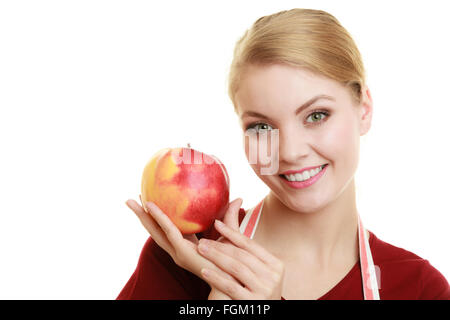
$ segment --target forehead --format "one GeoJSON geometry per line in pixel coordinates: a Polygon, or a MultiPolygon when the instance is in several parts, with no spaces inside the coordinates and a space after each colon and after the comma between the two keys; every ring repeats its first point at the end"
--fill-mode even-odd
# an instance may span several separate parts
{"type": "Polygon", "coordinates": [[[290,66],[278,64],[260,66],[252,65],[246,67],[237,91],[235,97],[237,109],[239,115],[248,110],[257,111],[279,107],[296,107],[310,98],[319,94],[325,94],[333,96],[337,98],[341,95],[345,93],[342,86],[338,82],[304,68],[295,68],[290,66]]]}

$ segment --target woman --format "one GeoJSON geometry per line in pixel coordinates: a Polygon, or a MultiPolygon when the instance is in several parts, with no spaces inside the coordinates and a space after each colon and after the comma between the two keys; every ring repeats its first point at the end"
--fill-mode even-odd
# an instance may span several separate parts
{"type": "Polygon", "coordinates": [[[360,137],[370,131],[373,103],[365,79],[364,69],[360,54],[351,36],[332,15],[320,10],[294,9],[260,17],[237,43],[229,76],[229,94],[240,121],[246,143],[246,156],[256,174],[270,189],[270,193],[257,205],[247,212],[240,208],[243,200],[237,199],[230,204],[222,228],[217,221],[210,233],[183,237],[165,215],[152,203],[146,204],[151,216],[133,199],[126,203],[138,216],[151,235],[143,249],[136,270],[117,299],[444,299],[450,299],[449,283],[428,261],[412,253],[384,242],[363,227],[357,211],[354,176],[358,165],[360,137]],[[260,153],[255,159],[255,150],[269,151],[268,161],[263,161],[260,153]]]}

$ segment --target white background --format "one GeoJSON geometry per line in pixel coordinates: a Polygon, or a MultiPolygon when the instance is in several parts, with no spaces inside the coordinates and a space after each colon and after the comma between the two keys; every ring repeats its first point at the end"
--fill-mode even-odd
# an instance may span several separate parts
{"type": "Polygon", "coordinates": [[[450,155],[448,146],[450,109],[448,79],[450,71],[448,39],[449,22],[446,1],[206,1],[79,1],[0,1],[0,299],[114,299],[131,276],[148,233],[124,203],[129,198],[138,198],[142,168],[152,155],[161,148],[185,146],[189,142],[193,148],[215,155],[225,163],[231,179],[231,199],[242,196],[245,209],[254,205],[269,191],[251,169],[245,158],[238,121],[227,95],[227,74],[235,43],[259,16],[297,7],[322,9],[334,15],[353,36],[362,54],[374,103],[373,129],[363,139],[357,182],[358,208],[366,226],[382,240],[411,251],[428,260],[449,279],[450,259],[448,255],[450,210],[448,184],[450,155]]]}

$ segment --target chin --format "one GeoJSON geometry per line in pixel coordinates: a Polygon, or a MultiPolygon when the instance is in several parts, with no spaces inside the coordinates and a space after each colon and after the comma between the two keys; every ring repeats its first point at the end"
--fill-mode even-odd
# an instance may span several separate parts
{"type": "Polygon", "coordinates": [[[288,193],[282,188],[277,187],[273,188],[269,186],[273,193],[285,206],[294,211],[304,213],[313,213],[318,211],[322,209],[327,206],[330,202],[330,198],[327,192],[303,193],[288,193]]]}
{"type": "Polygon", "coordinates": [[[320,210],[326,206],[328,202],[324,201],[320,201],[312,203],[305,203],[305,201],[301,201],[296,199],[287,199],[285,200],[289,203],[285,203],[285,205],[294,211],[303,213],[307,214],[311,214],[320,210]]]}

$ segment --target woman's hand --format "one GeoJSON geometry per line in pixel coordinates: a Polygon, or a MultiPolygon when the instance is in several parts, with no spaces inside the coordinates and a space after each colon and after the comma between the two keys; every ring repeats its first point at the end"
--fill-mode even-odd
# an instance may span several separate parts
{"type": "MultiPolygon", "coordinates": [[[[202,269],[202,275],[204,280],[209,283],[212,289],[208,299],[222,299],[221,295],[225,294],[235,300],[254,299],[258,300],[269,299],[273,299],[280,300],[284,275],[284,263],[254,241],[239,232],[238,225],[237,215],[234,215],[235,222],[225,221],[226,225],[217,220],[215,223],[216,228],[222,236],[229,240],[228,242],[222,242],[205,239],[201,239],[198,246],[199,252],[218,267],[232,277],[223,276],[223,273],[207,267],[202,269]],[[207,246],[207,250],[202,250],[204,243],[207,246]],[[205,270],[207,274],[203,273],[205,270]]],[[[230,214],[229,217],[234,216],[230,214]]]]}
{"type": "MultiPolygon", "coordinates": [[[[148,213],[135,200],[129,200],[125,203],[136,214],[155,242],[170,255],[177,265],[185,269],[202,278],[201,269],[206,268],[214,270],[223,277],[230,280],[233,278],[224,272],[213,263],[198,253],[197,246],[199,242],[196,234],[183,235],[164,212],[153,203],[147,203],[147,209],[148,213]]],[[[225,217],[238,212],[243,200],[238,198],[229,204],[225,217]]],[[[232,299],[218,290],[217,289],[216,295],[218,299],[232,299]]],[[[217,241],[226,241],[224,238],[217,241]]]]}

